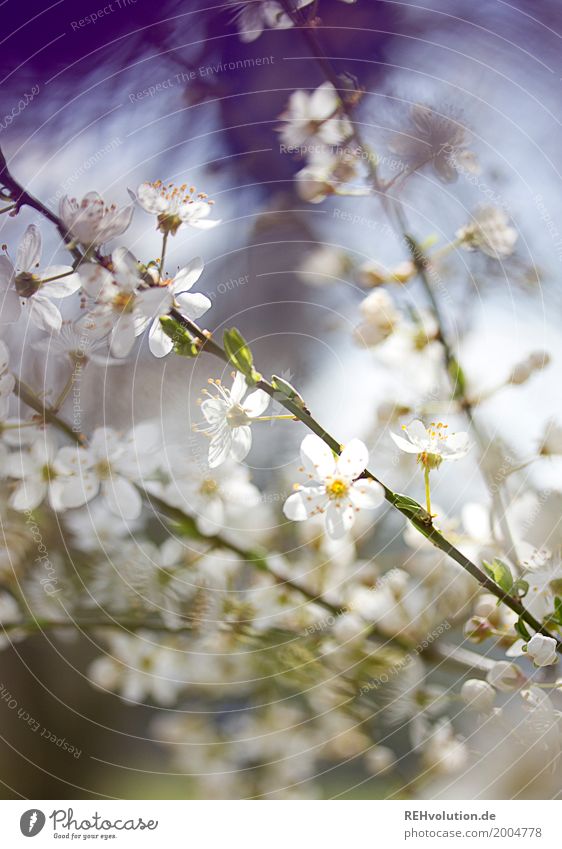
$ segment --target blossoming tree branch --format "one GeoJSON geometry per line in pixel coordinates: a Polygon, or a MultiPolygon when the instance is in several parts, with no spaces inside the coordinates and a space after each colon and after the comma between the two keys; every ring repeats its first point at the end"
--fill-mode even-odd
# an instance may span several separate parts
{"type": "MultiPolygon", "coordinates": [[[[414,103],[406,127],[392,137],[389,175],[355,119],[364,94],[354,79],[336,74],[318,39],[315,3],[246,3],[235,20],[245,44],[269,28],[298,29],[326,80],[317,87],[292,93],[276,130],[284,147],[300,159],[295,185],[301,200],[317,205],[332,198],[368,198],[404,249],[404,259],[393,269],[323,246],[309,254],[298,271],[305,284],[348,273],[364,291],[356,318],[355,343],[403,373],[431,373],[431,383],[405,398],[392,398],[380,418],[388,449],[397,448],[407,468],[418,475],[423,500],[395,490],[371,465],[364,433],[342,444],[313,414],[303,390],[279,375],[264,376],[247,340],[232,326],[218,339],[211,329],[212,301],[196,288],[205,284],[204,262],[198,255],[171,271],[167,255],[181,229],[207,230],[221,225],[205,192],[167,180],[141,183],[125,205],[110,203],[93,190],[80,200],[64,196],[54,211],[25,189],[0,152],[0,210],[9,242],[11,220],[34,211],[56,232],[70,264],[43,266],[41,227],[30,222],[17,245],[4,246],[0,266],[0,453],[8,556],[0,573],[0,648],[37,632],[92,631],[105,647],[87,671],[91,682],[128,700],[174,705],[211,685],[250,703],[278,678],[297,701],[285,710],[273,702],[263,720],[247,719],[256,738],[271,725],[297,735],[302,716],[313,717],[318,748],[286,778],[273,747],[260,753],[273,783],[315,773],[317,759],[361,756],[372,775],[394,769],[396,759],[377,723],[377,695],[383,684],[398,690],[392,721],[411,720],[412,745],[420,757],[421,774],[457,769],[469,756],[449,717],[454,700],[427,681],[427,670],[451,662],[470,674],[458,696],[475,713],[499,718],[498,694],[516,693],[527,711],[554,724],[546,667],[554,667],[562,650],[562,571],[557,555],[526,543],[524,521],[479,459],[491,506],[470,504],[455,518],[435,504],[441,474],[487,449],[477,412],[492,392],[475,392],[458,359],[440,300],[445,262],[461,250],[500,263],[516,251],[517,233],[504,210],[482,205],[444,244],[412,236],[401,192],[423,170],[446,184],[479,169],[466,129],[457,116],[414,103]],[[68,418],[69,402],[83,371],[130,360],[142,337],[154,359],[217,360],[232,378],[212,377],[200,390],[200,419],[181,445],[169,445],[152,418],[123,432],[110,424],[74,427],[68,418]],[[272,424],[272,453],[279,428],[294,428],[297,422],[306,428],[292,490],[286,480],[282,509],[275,511],[245,465],[258,430],[272,424]],[[405,520],[404,542],[415,565],[414,576],[401,566],[383,570],[361,546],[376,537],[385,502],[405,520]],[[55,360],[66,376],[56,391],[39,392],[10,367],[20,333],[30,346],[55,360]],[[122,244],[134,214],[151,216],[162,243],[159,257],[138,256],[122,244]],[[420,281],[425,301],[405,309],[400,295],[420,281]],[[507,659],[491,660],[463,644],[498,646],[507,659]],[[338,750],[319,718],[333,712],[333,733],[345,739],[338,750]],[[464,642],[455,648],[442,635],[461,624],[464,642]],[[51,538],[52,516],[63,530],[64,550],[51,538]],[[31,545],[37,547],[33,570],[21,566],[31,545]],[[203,447],[204,462],[188,448],[194,438],[203,447]],[[63,319],[61,301],[73,307],[72,319],[63,319]],[[458,431],[448,418],[466,421],[458,431]]],[[[244,769],[245,755],[217,721],[194,729],[223,753],[218,770],[244,769]]],[[[499,388],[522,385],[549,364],[546,353],[534,351],[513,367],[499,388]]],[[[504,477],[562,451],[562,428],[550,422],[538,451],[504,477]]],[[[183,716],[162,721],[157,732],[171,744],[193,728],[183,716]]],[[[288,736],[279,734],[280,753],[288,736]]]]}

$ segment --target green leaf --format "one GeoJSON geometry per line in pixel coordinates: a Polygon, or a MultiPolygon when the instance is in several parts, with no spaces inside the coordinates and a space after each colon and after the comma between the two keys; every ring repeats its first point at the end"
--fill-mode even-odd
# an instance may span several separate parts
{"type": "Polygon", "coordinates": [[[276,375],[272,375],[271,383],[276,393],[277,394],[292,401],[297,406],[304,411],[308,412],[308,409],[302,397],[294,387],[287,381],[276,375]]]}
{"type": "Polygon", "coordinates": [[[531,640],[531,635],[527,629],[525,624],[521,617],[520,617],[515,624],[515,629],[525,641],[531,640]]]}
{"type": "Polygon", "coordinates": [[[506,593],[511,593],[514,585],[513,577],[508,566],[497,558],[493,560],[492,565],[483,560],[483,566],[487,573],[492,579],[506,593]]]}
{"type": "Polygon", "coordinates": [[[199,349],[194,339],[186,328],[179,322],[171,316],[160,316],[160,324],[164,333],[170,338],[173,344],[173,349],[175,353],[181,356],[194,357],[198,355],[199,349]]]}
{"type": "Polygon", "coordinates": [[[224,332],[223,341],[225,351],[230,361],[235,368],[245,376],[248,382],[255,383],[261,379],[261,375],[254,369],[253,362],[253,356],[249,346],[237,328],[230,328],[224,332]]]}
{"type": "Polygon", "coordinates": [[[455,399],[461,398],[465,395],[466,387],[466,379],[463,371],[460,365],[456,359],[451,359],[448,365],[448,369],[451,380],[453,384],[454,390],[453,394],[455,399]]]}

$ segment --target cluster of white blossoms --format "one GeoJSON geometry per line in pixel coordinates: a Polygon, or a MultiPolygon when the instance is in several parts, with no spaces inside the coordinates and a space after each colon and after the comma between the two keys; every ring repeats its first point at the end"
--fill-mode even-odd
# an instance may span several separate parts
{"type": "MultiPolygon", "coordinates": [[[[373,382],[358,378],[357,418],[344,445],[329,436],[288,381],[259,375],[240,332],[225,337],[224,350],[198,321],[213,307],[207,295],[193,290],[205,271],[199,255],[170,271],[166,266],[166,249],[181,229],[209,230],[219,224],[207,195],[188,183],[142,182],[126,207],[108,204],[96,192],[60,202],[57,228],[73,264],[42,267],[39,226],[29,224],[13,257],[6,249],[0,260],[0,501],[7,550],[0,558],[0,649],[26,637],[26,626],[48,623],[55,639],[69,639],[73,622],[100,637],[101,653],[84,671],[91,683],[128,701],[175,708],[154,724],[159,739],[171,747],[178,770],[199,777],[198,792],[211,795],[287,797],[319,794],[317,776],[327,762],[339,765],[354,759],[369,780],[402,768],[392,749],[374,742],[402,723],[421,772],[432,777],[456,775],[468,766],[473,753],[457,727],[459,712],[507,725],[513,701],[524,714],[525,734],[555,736],[559,715],[555,704],[562,621],[562,570],[560,552],[537,553],[558,522],[559,505],[503,503],[498,494],[506,479],[531,462],[562,456],[562,426],[554,420],[545,425],[532,458],[489,472],[490,497],[465,498],[465,461],[481,440],[462,429],[463,415],[487,400],[443,346],[443,330],[434,311],[411,305],[407,288],[422,267],[432,281],[444,257],[459,246],[501,261],[514,252],[517,235],[503,210],[481,207],[446,247],[390,265],[368,259],[357,265],[338,247],[325,246],[305,258],[300,278],[316,284],[351,277],[369,291],[349,317],[357,343],[375,351],[381,368],[373,382]],[[84,372],[131,362],[142,339],[160,380],[167,356],[198,358],[210,350],[235,369],[231,378],[210,377],[199,401],[200,421],[189,430],[190,410],[168,417],[149,386],[138,393],[143,408],[154,407],[132,426],[118,427],[109,402],[90,425],[86,413],[70,424],[74,387],[84,372]],[[483,657],[482,674],[455,688],[436,686],[427,674],[439,652],[425,651],[447,634],[447,643],[491,644],[492,661],[483,657]],[[160,257],[138,257],[121,243],[137,206],[150,215],[162,246],[160,257]],[[439,532],[515,602],[521,601],[529,615],[519,617],[434,544],[439,532]],[[26,352],[62,366],[51,387],[47,367],[41,386],[26,352]],[[268,451],[268,470],[251,471],[252,440],[268,451]],[[431,503],[431,484],[456,505],[450,513],[431,503]],[[405,529],[381,508],[386,500],[410,520],[405,529]],[[299,479],[290,490],[291,451],[300,453],[299,479]],[[530,519],[554,511],[547,532],[530,519]],[[369,721],[380,714],[383,734],[370,735],[369,721]],[[378,404],[366,417],[361,406],[373,396],[378,404]],[[389,457],[392,442],[403,454],[389,457]]],[[[357,144],[349,112],[359,92],[340,93],[329,83],[292,93],[277,133],[286,151],[305,160],[295,179],[300,198],[316,203],[334,194],[369,194],[367,158],[357,144]]],[[[455,117],[418,105],[411,110],[409,131],[393,139],[400,180],[427,166],[445,183],[475,166],[465,129],[455,117]]],[[[316,3],[238,2],[237,26],[245,43],[268,29],[288,28],[316,11],[316,3]]],[[[510,368],[500,388],[521,386],[548,364],[548,354],[535,351],[510,368]]]]}

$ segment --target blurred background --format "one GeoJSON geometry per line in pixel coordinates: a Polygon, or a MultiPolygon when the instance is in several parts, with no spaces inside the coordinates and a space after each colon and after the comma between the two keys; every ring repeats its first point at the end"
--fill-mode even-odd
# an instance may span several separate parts
{"type": "MultiPolygon", "coordinates": [[[[200,253],[206,266],[198,288],[213,300],[212,330],[235,324],[249,340],[262,372],[282,374],[303,389],[316,417],[344,440],[358,434],[367,440],[380,470],[397,489],[421,496],[418,478],[398,466],[387,435],[376,429],[377,411],[395,386],[396,377],[355,344],[352,336],[363,291],[344,265],[324,266],[319,279],[302,274],[302,266],[323,245],[359,264],[371,259],[391,268],[406,259],[403,243],[380,224],[382,211],[370,198],[333,198],[314,206],[298,198],[293,177],[303,164],[296,155],[281,152],[276,128],[291,91],[318,86],[324,80],[298,30],[267,29],[253,43],[242,42],[236,24],[236,3],[112,1],[94,23],[90,16],[100,11],[88,0],[62,0],[47,7],[37,0],[6,0],[2,7],[0,145],[17,179],[54,210],[63,194],[79,197],[94,190],[121,206],[143,180],[186,182],[209,194],[223,225],[211,231],[181,230],[168,251],[169,266],[178,266],[200,253]],[[13,121],[2,120],[26,94],[34,96],[13,121]]],[[[561,148],[559,143],[562,9],[548,0],[499,0],[404,2],[361,0],[351,6],[336,0],[320,0],[318,34],[338,73],[350,74],[365,91],[357,116],[363,135],[382,158],[388,150],[390,133],[407,121],[409,107],[419,101],[459,115],[472,128],[472,146],[483,168],[479,180],[442,184],[432,172],[418,174],[402,192],[413,233],[448,242],[479,202],[504,206],[519,235],[517,253],[501,265],[456,254],[446,265],[446,318],[472,385],[485,389],[500,383],[513,364],[535,349],[547,350],[552,364],[526,386],[497,393],[481,411],[489,438],[502,437],[522,459],[535,447],[549,417],[562,415],[562,340],[559,333],[562,255],[561,148]]],[[[37,636],[1,652],[0,677],[19,704],[30,705],[43,724],[81,749],[75,758],[23,728],[16,713],[0,702],[0,778],[5,798],[190,797],[195,791],[191,781],[176,773],[149,731],[162,708],[125,705],[117,696],[93,690],[83,673],[97,652],[87,634],[74,642],[37,636]]],[[[184,430],[199,389],[212,373],[207,362],[154,361],[143,342],[132,361],[86,375],[84,418],[95,428],[110,414],[113,426],[127,427],[133,419],[154,416],[154,403],[171,436],[184,430]]],[[[325,775],[324,794],[387,795],[393,787],[386,782],[357,784],[352,766],[325,775]]],[[[444,475],[437,497],[455,509],[483,494],[477,473],[467,465],[461,483],[444,475]]],[[[159,256],[161,244],[151,217],[137,209],[126,244],[147,258],[159,256]]],[[[57,258],[57,238],[32,210],[2,224],[2,240],[14,244],[29,222],[40,224],[45,240],[45,264],[57,258]]],[[[529,482],[554,500],[561,469],[554,461],[529,469],[529,482]]],[[[263,431],[250,458],[255,478],[267,488],[271,433],[263,431]]],[[[276,431],[278,466],[293,468],[302,432],[276,431]]],[[[44,357],[25,348],[19,366],[28,381],[46,381],[44,357]]],[[[537,544],[561,542],[556,518],[546,529],[536,526],[537,544]]],[[[13,330],[4,336],[12,349],[19,344],[13,330]]],[[[397,526],[389,518],[386,536],[395,537],[397,526]]]]}

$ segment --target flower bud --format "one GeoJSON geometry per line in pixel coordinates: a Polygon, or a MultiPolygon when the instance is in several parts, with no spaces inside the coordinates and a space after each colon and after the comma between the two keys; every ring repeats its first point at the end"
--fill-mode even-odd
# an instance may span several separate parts
{"type": "Polygon", "coordinates": [[[492,636],[493,632],[492,628],[488,620],[479,616],[473,616],[465,624],[463,631],[465,637],[472,642],[476,643],[480,643],[492,636]]]}
{"type": "Polygon", "coordinates": [[[477,711],[483,713],[489,713],[492,709],[494,705],[496,693],[491,684],[485,681],[476,679],[469,679],[463,685],[461,689],[461,696],[468,706],[477,711]]]}
{"type": "Polygon", "coordinates": [[[544,636],[540,634],[535,634],[528,642],[526,648],[526,652],[532,659],[536,666],[541,667],[555,664],[557,660],[556,642],[554,638],[544,636]]]}
{"type": "Polygon", "coordinates": [[[487,681],[497,689],[503,692],[509,692],[519,688],[525,684],[527,679],[523,673],[515,664],[505,661],[500,661],[495,663],[491,670],[488,672],[487,681]]]}

